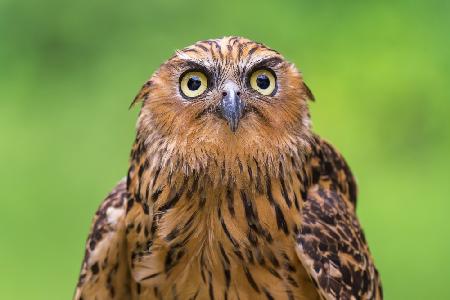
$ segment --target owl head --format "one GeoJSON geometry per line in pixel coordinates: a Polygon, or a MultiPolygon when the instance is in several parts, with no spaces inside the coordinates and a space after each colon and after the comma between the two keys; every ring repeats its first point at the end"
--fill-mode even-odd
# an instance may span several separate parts
{"type": "Polygon", "coordinates": [[[157,158],[169,164],[175,161],[187,171],[205,169],[214,166],[219,166],[228,173],[238,173],[255,161],[276,168],[278,159],[292,155],[297,155],[310,136],[310,121],[307,102],[314,98],[295,66],[284,59],[278,52],[258,43],[239,37],[225,37],[225,38],[202,41],[176,52],[169,60],[164,63],[144,85],[132,104],[142,101],[142,106],[137,126],[138,138],[146,143],[146,149],[151,152],[161,151],[157,158]]]}

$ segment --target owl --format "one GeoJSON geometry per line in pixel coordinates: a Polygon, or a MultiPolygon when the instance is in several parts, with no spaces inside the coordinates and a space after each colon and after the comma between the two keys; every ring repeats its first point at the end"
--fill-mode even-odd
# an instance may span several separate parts
{"type": "Polygon", "coordinates": [[[95,215],[89,236],[74,299],[382,299],[381,283],[356,213],[357,186],[347,163],[336,149],[312,131],[308,103],[314,99],[300,72],[279,53],[262,44],[240,37],[227,37],[198,42],[177,52],[157,70],[144,85],[132,103],[141,105],[134,144],[131,151],[128,173],[103,202],[95,215]]]}

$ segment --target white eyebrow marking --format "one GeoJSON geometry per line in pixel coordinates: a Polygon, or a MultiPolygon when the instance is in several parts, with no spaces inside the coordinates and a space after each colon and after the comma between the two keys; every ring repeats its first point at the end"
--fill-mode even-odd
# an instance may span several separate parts
{"type": "Polygon", "coordinates": [[[192,60],[192,57],[191,57],[186,53],[180,50],[176,50],[176,54],[180,59],[187,60],[192,60]]]}

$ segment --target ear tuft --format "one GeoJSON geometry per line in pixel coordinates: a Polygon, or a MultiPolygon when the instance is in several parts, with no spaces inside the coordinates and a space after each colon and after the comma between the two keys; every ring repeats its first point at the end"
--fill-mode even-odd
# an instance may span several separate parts
{"type": "Polygon", "coordinates": [[[304,89],[307,97],[307,100],[314,101],[315,101],[315,98],[310,89],[306,84],[306,83],[303,82],[304,89]]]}
{"type": "Polygon", "coordinates": [[[151,84],[152,86],[152,81],[150,80],[148,80],[143,86],[130,105],[129,108],[130,110],[136,104],[140,102],[144,101],[148,98],[150,89],[151,84]]]}

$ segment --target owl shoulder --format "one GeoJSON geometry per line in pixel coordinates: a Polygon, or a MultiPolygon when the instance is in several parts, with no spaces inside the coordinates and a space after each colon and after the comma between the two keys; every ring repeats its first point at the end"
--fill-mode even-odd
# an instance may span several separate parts
{"type": "Polygon", "coordinates": [[[327,185],[328,182],[332,188],[338,189],[343,194],[345,199],[351,202],[354,207],[356,207],[358,192],[356,180],[347,162],[341,153],[331,144],[317,135],[314,135],[312,144],[311,167],[311,181],[313,185],[318,183],[327,185]]]}

